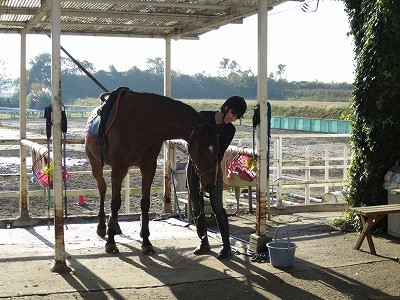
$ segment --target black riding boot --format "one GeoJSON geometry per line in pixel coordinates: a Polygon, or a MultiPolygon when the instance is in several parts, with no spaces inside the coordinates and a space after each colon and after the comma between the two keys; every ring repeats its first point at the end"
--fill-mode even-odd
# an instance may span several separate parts
{"type": "Polygon", "coordinates": [[[223,209],[221,214],[216,215],[216,217],[221,236],[223,244],[222,243],[222,248],[217,257],[219,259],[227,258],[228,257],[232,254],[229,236],[229,227],[228,218],[225,209],[223,209]]]}
{"type": "Polygon", "coordinates": [[[206,220],[204,212],[201,212],[199,216],[196,218],[195,216],[194,218],[196,226],[197,233],[201,241],[200,246],[196,247],[193,253],[197,255],[201,255],[206,253],[211,250],[210,249],[210,245],[208,241],[207,232],[207,227],[206,220]]]}

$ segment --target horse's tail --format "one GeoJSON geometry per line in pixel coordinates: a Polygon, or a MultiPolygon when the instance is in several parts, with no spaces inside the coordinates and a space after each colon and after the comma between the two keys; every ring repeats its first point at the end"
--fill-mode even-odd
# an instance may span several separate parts
{"type": "Polygon", "coordinates": [[[100,132],[102,133],[99,132],[98,139],[98,144],[100,145],[101,149],[100,153],[101,161],[101,162],[103,166],[107,163],[108,159],[108,141],[104,131],[100,132]]]}
{"type": "Polygon", "coordinates": [[[119,87],[114,91],[110,93],[105,93],[101,94],[100,98],[102,102],[102,105],[98,113],[100,115],[100,119],[98,141],[101,147],[101,159],[103,166],[108,160],[108,150],[109,146],[107,136],[107,127],[112,125],[109,125],[107,123],[109,115],[115,104],[125,93],[130,88],[124,87],[119,87]]]}
{"type": "Polygon", "coordinates": [[[108,144],[107,138],[103,130],[100,129],[100,123],[99,125],[99,129],[97,137],[97,144],[100,148],[100,157],[102,165],[103,167],[107,162],[108,144]]]}

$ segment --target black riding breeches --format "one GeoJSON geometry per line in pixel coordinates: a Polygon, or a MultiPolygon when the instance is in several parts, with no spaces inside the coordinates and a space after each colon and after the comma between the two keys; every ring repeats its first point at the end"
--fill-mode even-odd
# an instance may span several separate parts
{"type": "MultiPolygon", "coordinates": [[[[191,201],[193,218],[195,222],[198,235],[202,240],[207,234],[207,226],[204,211],[204,197],[201,189],[199,176],[192,162],[189,161],[187,172],[187,184],[189,195],[189,201],[191,201]]],[[[221,166],[218,166],[217,180],[215,188],[210,193],[210,200],[211,206],[216,217],[219,228],[223,239],[229,235],[228,221],[226,212],[223,206],[223,182],[221,166]]]]}

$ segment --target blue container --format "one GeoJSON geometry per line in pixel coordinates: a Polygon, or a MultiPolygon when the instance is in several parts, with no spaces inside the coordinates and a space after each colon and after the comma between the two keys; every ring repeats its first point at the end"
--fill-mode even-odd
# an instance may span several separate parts
{"type": "Polygon", "coordinates": [[[294,257],[296,248],[297,248],[297,244],[290,242],[289,234],[285,226],[280,225],[276,230],[274,237],[274,242],[267,243],[267,247],[269,252],[270,262],[272,266],[279,268],[289,267],[293,266],[294,257]],[[280,229],[284,230],[288,241],[276,241],[276,236],[280,229]]]}

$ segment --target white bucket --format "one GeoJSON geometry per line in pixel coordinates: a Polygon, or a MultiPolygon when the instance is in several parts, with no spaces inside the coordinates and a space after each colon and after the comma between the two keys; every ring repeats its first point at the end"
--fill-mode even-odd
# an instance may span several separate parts
{"type": "Polygon", "coordinates": [[[186,191],[186,170],[184,169],[176,169],[174,173],[174,177],[175,191],[177,192],[181,192],[186,191]]]}
{"type": "Polygon", "coordinates": [[[344,198],[345,193],[342,191],[334,191],[336,192],[331,192],[325,193],[322,197],[322,202],[325,203],[335,204],[336,203],[344,203],[346,202],[344,198]]]}
{"type": "Polygon", "coordinates": [[[182,192],[186,191],[186,167],[187,163],[179,162],[177,162],[176,170],[174,172],[174,176],[173,176],[175,187],[175,191],[178,192],[182,192]]]}
{"type": "Polygon", "coordinates": [[[289,234],[285,226],[280,225],[276,230],[274,237],[274,242],[267,243],[267,247],[269,252],[270,262],[272,266],[279,268],[285,267],[289,267],[293,266],[294,257],[295,253],[295,249],[297,248],[297,244],[290,242],[289,234]],[[285,241],[276,241],[276,235],[280,229],[284,230],[287,238],[287,242],[285,241]]]}

